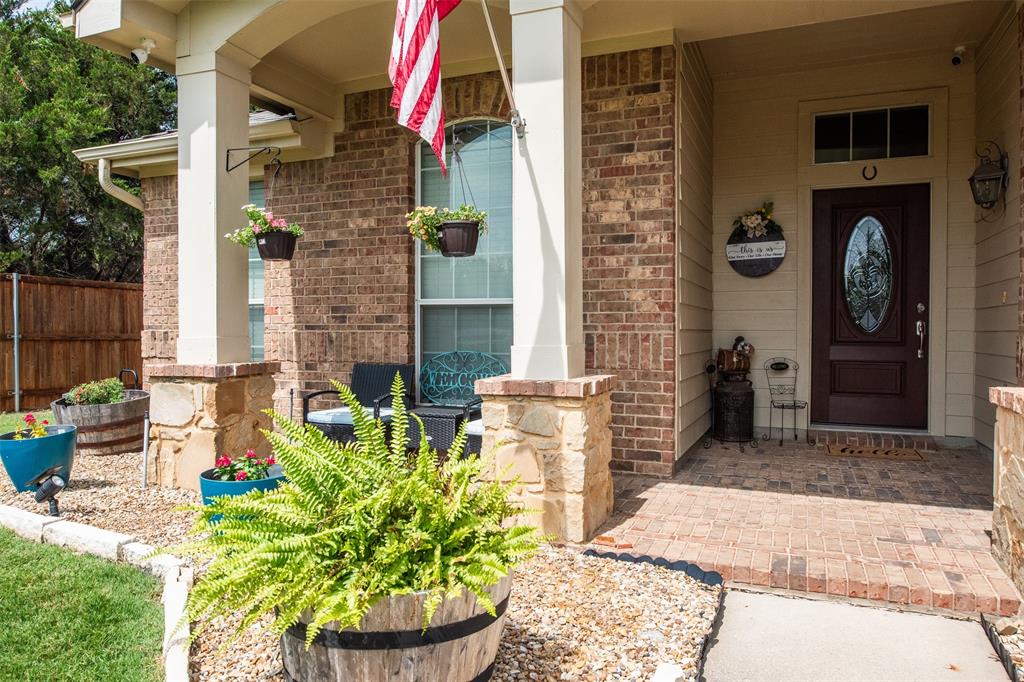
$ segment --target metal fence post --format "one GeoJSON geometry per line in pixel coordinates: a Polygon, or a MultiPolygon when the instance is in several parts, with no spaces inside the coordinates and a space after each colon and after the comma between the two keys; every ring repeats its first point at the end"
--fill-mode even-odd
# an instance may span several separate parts
{"type": "Polygon", "coordinates": [[[13,333],[12,337],[13,343],[13,377],[14,411],[19,413],[21,410],[20,352],[20,303],[19,299],[20,293],[20,274],[14,273],[12,279],[12,299],[13,333]]]}

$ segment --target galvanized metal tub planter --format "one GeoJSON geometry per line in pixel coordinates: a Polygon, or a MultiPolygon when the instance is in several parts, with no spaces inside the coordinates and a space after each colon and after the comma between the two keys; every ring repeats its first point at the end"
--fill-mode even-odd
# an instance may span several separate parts
{"type": "Polygon", "coordinates": [[[200,488],[204,505],[209,505],[215,497],[244,495],[252,490],[260,490],[267,491],[276,488],[285,478],[280,465],[274,465],[269,469],[267,478],[259,479],[238,481],[234,480],[222,481],[215,477],[215,470],[213,467],[200,473],[200,488]]]}
{"type": "Polygon", "coordinates": [[[466,257],[474,255],[477,249],[479,237],[479,222],[473,221],[450,221],[440,225],[438,229],[438,240],[442,255],[449,257],[466,257]]]}
{"type": "Polygon", "coordinates": [[[273,231],[260,234],[256,237],[257,249],[262,260],[291,260],[294,254],[297,237],[289,231],[273,231]]]}
{"type": "Polygon", "coordinates": [[[74,425],[61,424],[45,426],[48,435],[38,438],[26,438],[14,440],[15,432],[11,432],[0,435],[0,458],[7,473],[17,492],[34,491],[36,486],[27,484],[48,469],[56,466],[60,467],[58,474],[66,481],[70,481],[74,457],[76,450],[76,429],[74,425]]]}
{"type": "Polygon", "coordinates": [[[280,640],[285,680],[292,682],[317,682],[323,680],[351,680],[355,682],[389,682],[396,679],[434,680],[449,682],[483,682],[491,677],[505,619],[512,579],[507,576],[487,589],[496,607],[496,616],[488,615],[467,590],[460,598],[445,599],[425,631],[421,626],[426,593],[420,592],[383,599],[373,606],[363,619],[360,628],[339,630],[331,624],[317,635],[309,649],[305,648],[306,627],[302,622],[291,627],[280,640]]]}
{"type": "Polygon", "coordinates": [[[144,437],[144,413],[149,410],[150,398],[149,391],[130,389],[125,391],[125,400],[116,403],[93,405],[68,405],[64,397],[50,404],[56,422],[76,425],[78,432],[78,451],[84,455],[105,455],[141,451],[144,437]]]}

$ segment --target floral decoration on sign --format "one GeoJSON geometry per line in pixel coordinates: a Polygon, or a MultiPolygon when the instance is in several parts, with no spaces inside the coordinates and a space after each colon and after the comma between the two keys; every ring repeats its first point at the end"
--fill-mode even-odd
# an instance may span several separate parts
{"type": "Polygon", "coordinates": [[[289,223],[283,218],[275,217],[273,213],[257,207],[253,204],[248,204],[242,207],[246,214],[247,220],[247,225],[225,235],[228,240],[243,247],[250,247],[256,244],[257,235],[273,232],[288,232],[299,238],[303,235],[303,229],[296,223],[289,223]]]}
{"type": "Polygon", "coordinates": [[[251,448],[244,453],[244,458],[233,459],[225,454],[217,459],[213,477],[218,480],[229,481],[261,480],[268,477],[268,469],[277,462],[272,454],[263,459],[251,448]]]}
{"type": "Polygon", "coordinates": [[[734,220],[731,238],[735,239],[744,237],[752,239],[769,235],[781,235],[783,231],[781,226],[773,220],[773,202],[768,201],[759,208],[745,213],[734,220]]]}

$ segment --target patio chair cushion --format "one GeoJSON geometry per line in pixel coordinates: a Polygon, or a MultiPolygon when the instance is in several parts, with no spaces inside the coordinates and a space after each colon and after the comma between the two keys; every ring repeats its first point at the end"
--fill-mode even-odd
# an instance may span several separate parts
{"type": "Polygon", "coordinates": [[[469,436],[483,436],[484,432],[484,427],[482,419],[476,419],[466,423],[466,434],[469,436]]]}
{"type": "MultiPolygon", "coordinates": [[[[351,410],[347,407],[313,411],[308,413],[306,419],[306,423],[329,424],[353,425],[351,410]]],[[[389,421],[392,413],[392,409],[382,407],[380,411],[380,416],[383,421],[389,421]]],[[[372,408],[366,411],[372,416],[372,408]]]]}

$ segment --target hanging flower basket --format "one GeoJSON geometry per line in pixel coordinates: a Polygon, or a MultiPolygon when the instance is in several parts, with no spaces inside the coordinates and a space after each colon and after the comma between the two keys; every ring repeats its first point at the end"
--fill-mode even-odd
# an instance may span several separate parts
{"type": "Polygon", "coordinates": [[[272,212],[264,211],[251,203],[242,207],[246,214],[248,221],[246,226],[225,235],[227,239],[243,247],[250,248],[255,245],[263,261],[283,260],[291,260],[294,254],[297,238],[303,235],[303,229],[296,223],[288,223],[284,218],[275,218],[272,212]]]}
{"type": "Polygon", "coordinates": [[[256,245],[261,259],[265,261],[281,260],[288,261],[293,257],[297,241],[297,236],[289,232],[276,231],[258,235],[256,239],[256,245]]]}
{"type": "Polygon", "coordinates": [[[418,207],[407,215],[407,225],[412,235],[423,242],[429,250],[439,252],[446,257],[465,257],[475,255],[480,234],[487,230],[486,213],[471,205],[462,205],[456,211],[448,208],[438,209],[432,206],[418,207]]]}
{"type": "Polygon", "coordinates": [[[480,234],[479,221],[451,221],[443,223],[438,229],[438,240],[441,254],[447,257],[463,257],[475,255],[480,234]]]}

